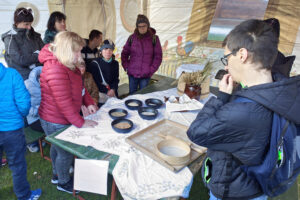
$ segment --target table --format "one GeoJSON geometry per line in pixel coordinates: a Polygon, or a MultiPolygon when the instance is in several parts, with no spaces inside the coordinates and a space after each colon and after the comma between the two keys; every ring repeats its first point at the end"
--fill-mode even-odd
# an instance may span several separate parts
{"type": "MultiPolygon", "coordinates": [[[[79,158],[84,159],[85,159],[105,160],[109,161],[109,166],[108,170],[109,174],[112,174],[112,172],[119,158],[119,156],[99,151],[89,146],[87,147],[80,145],[57,139],[55,137],[68,128],[65,128],[57,132],[46,137],[46,140],[50,142],[52,144],[54,144],[58,146],[68,152],[79,158]]],[[[112,185],[111,196],[111,200],[114,200],[116,197],[116,185],[113,179],[112,185]]],[[[72,195],[76,196],[74,191],[72,195]]]]}
{"type": "MultiPolygon", "coordinates": [[[[99,151],[89,146],[87,147],[75,144],[54,138],[66,129],[63,129],[51,135],[46,137],[46,140],[56,145],[78,157],[78,158],[89,159],[108,160],[109,162],[109,173],[112,174],[112,172],[119,158],[117,155],[110,154],[105,152],[99,151]]],[[[143,94],[155,91],[160,91],[169,89],[175,87],[175,86],[171,84],[175,81],[175,79],[167,77],[163,77],[162,79],[155,83],[154,83],[139,91],[135,94],[143,94]]],[[[197,173],[201,167],[203,158],[204,158],[204,155],[202,155],[192,163],[189,166],[189,168],[193,174],[197,173]]],[[[111,199],[115,199],[116,191],[116,186],[114,181],[113,180],[111,199]]],[[[170,199],[175,199],[173,198],[167,198],[170,199]]]]}

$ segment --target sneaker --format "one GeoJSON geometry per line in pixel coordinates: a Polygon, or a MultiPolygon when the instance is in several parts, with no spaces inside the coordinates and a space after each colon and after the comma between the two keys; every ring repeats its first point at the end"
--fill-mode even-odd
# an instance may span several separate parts
{"type": "Polygon", "coordinates": [[[27,147],[30,152],[34,153],[39,151],[39,147],[37,145],[33,144],[28,144],[27,147]]]}
{"type": "MultiPolygon", "coordinates": [[[[73,180],[72,178],[65,184],[59,184],[58,182],[57,188],[59,191],[68,192],[66,193],[72,194],[73,192],[73,180]]],[[[75,191],[75,194],[78,194],[79,192],[80,191],[75,191]]]]}
{"type": "Polygon", "coordinates": [[[1,165],[4,166],[7,164],[7,160],[3,158],[1,162],[1,165]]]}
{"type": "Polygon", "coordinates": [[[42,141],[42,147],[45,147],[46,146],[46,142],[44,141],[42,141]]]}
{"type": "Polygon", "coordinates": [[[54,184],[58,184],[58,176],[55,174],[52,175],[51,183],[54,184]]]}
{"type": "Polygon", "coordinates": [[[27,200],[38,200],[41,195],[42,191],[41,189],[37,189],[32,191],[31,190],[31,195],[29,199],[27,200]]]}

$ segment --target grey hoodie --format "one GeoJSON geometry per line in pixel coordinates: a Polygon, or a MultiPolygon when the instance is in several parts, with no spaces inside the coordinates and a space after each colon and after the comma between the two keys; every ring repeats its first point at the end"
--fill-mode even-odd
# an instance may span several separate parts
{"type": "Polygon", "coordinates": [[[30,65],[38,63],[38,53],[33,53],[42,48],[44,44],[39,33],[35,32],[32,27],[31,30],[15,28],[14,24],[11,30],[3,34],[1,38],[5,45],[5,59],[9,67],[15,68],[19,72],[25,81],[27,79],[31,70],[29,67],[30,65]]]}

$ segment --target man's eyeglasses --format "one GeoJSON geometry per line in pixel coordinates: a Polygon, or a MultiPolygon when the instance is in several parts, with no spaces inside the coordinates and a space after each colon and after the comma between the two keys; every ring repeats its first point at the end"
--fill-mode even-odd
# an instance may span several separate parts
{"type": "Polygon", "coordinates": [[[228,57],[234,53],[232,52],[226,55],[221,58],[221,61],[225,67],[226,66],[228,65],[228,57]]]}
{"type": "Polygon", "coordinates": [[[23,8],[25,9],[20,10],[17,14],[19,17],[20,14],[27,15],[30,13],[31,14],[32,13],[32,9],[28,8],[30,9],[23,8]]]}

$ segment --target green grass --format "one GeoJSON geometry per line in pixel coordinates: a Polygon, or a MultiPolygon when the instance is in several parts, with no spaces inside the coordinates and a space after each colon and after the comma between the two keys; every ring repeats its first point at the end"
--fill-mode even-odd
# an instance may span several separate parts
{"type": "MultiPolygon", "coordinates": [[[[65,193],[57,190],[55,185],[51,184],[50,181],[52,172],[51,169],[51,164],[49,161],[42,159],[39,153],[30,153],[28,151],[26,157],[28,166],[27,170],[28,180],[32,189],[42,188],[42,195],[40,200],[71,200],[78,199],[69,194],[65,193]],[[37,172],[36,176],[33,172],[37,172]]],[[[13,192],[13,187],[12,182],[11,173],[7,165],[0,169],[0,200],[17,200],[13,192]]],[[[208,190],[204,187],[199,173],[197,173],[194,178],[194,180],[189,199],[192,200],[209,200],[208,190]]],[[[295,185],[286,193],[276,198],[271,199],[274,200],[293,200],[300,199],[300,194],[297,195],[297,186],[295,185]]],[[[79,194],[87,200],[103,200],[110,199],[110,195],[106,196],[84,192],[82,192],[79,194]]],[[[111,177],[108,182],[108,194],[110,194],[111,184],[111,177]]],[[[49,145],[47,145],[45,149],[46,155],[49,155],[49,145]]],[[[298,178],[298,191],[300,191],[300,178],[298,178]]],[[[121,195],[118,192],[117,199],[122,199],[121,195]]]]}
{"type": "MultiPolygon", "coordinates": [[[[64,193],[66,192],[61,192],[56,189],[56,185],[51,184],[50,180],[52,175],[51,164],[50,162],[41,158],[40,153],[31,153],[27,152],[26,158],[27,162],[27,174],[29,183],[32,189],[42,188],[42,196],[39,198],[42,200],[70,200],[77,199],[70,194],[64,193]],[[37,172],[36,176],[33,172],[37,172]]],[[[12,182],[11,173],[7,165],[0,169],[0,200],[15,200],[16,198],[13,192],[13,187],[12,182]]],[[[82,192],[79,194],[87,200],[99,200],[110,199],[110,196],[103,196],[96,194],[82,192]]],[[[46,155],[49,155],[49,144],[45,149],[46,155]]],[[[121,199],[119,194],[117,199],[121,199]]],[[[108,193],[110,193],[110,185],[108,193]]]]}
{"type": "MultiPolygon", "coordinates": [[[[71,200],[78,199],[69,194],[62,192],[58,191],[55,185],[51,184],[50,180],[52,175],[51,166],[50,162],[41,158],[40,153],[31,153],[27,152],[26,156],[27,164],[27,172],[28,180],[32,189],[42,188],[42,195],[39,200],[71,200]],[[36,176],[33,172],[37,172],[36,176]]],[[[17,200],[13,192],[13,186],[12,182],[11,173],[7,165],[0,169],[0,200],[17,200]]],[[[204,188],[199,173],[195,175],[194,183],[191,191],[189,199],[194,200],[208,200],[208,190],[204,188]]],[[[110,195],[106,196],[84,192],[81,192],[80,195],[87,200],[103,200],[110,199],[110,195]]],[[[45,154],[49,156],[49,145],[47,145],[45,149],[45,154]]],[[[108,187],[108,194],[110,194],[111,186],[111,180],[109,180],[108,187]]],[[[120,194],[118,192],[117,199],[122,199],[120,194]]]]}
{"type": "MultiPolygon", "coordinates": [[[[57,190],[55,185],[51,184],[50,181],[52,172],[51,169],[51,164],[49,161],[42,159],[39,153],[30,153],[28,151],[26,157],[28,166],[27,170],[28,180],[32,189],[42,188],[42,195],[40,200],[71,200],[78,199],[69,194],[65,193],[57,190]],[[33,172],[37,172],[36,176],[33,172]]],[[[0,200],[17,200],[13,192],[13,187],[12,182],[11,173],[7,165],[0,169],[0,200]]],[[[195,176],[189,199],[192,200],[209,200],[208,190],[204,187],[199,172],[195,176]]],[[[297,195],[297,186],[295,185],[285,194],[271,200],[293,200],[300,199],[300,194],[297,195]]],[[[81,192],[80,195],[87,200],[103,200],[110,199],[110,195],[106,196],[84,192],[81,192]]],[[[108,194],[110,194],[111,184],[111,179],[109,179],[108,188],[108,194]]],[[[49,144],[45,149],[46,155],[49,155],[49,144]]],[[[298,191],[300,191],[300,178],[298,178],[298,191]]],[[[117,199],[122,199],[121,195],[118,192],[117,199]]]]}

